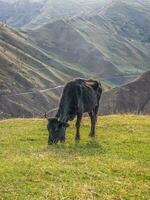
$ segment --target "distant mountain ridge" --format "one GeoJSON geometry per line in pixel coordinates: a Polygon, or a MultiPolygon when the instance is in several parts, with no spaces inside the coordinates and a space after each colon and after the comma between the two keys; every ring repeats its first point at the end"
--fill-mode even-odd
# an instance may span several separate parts
{"type": "Polygon", "coordinates": [[[1,21],[15,27],[20,28],[31,22],[33,18],[34,18],[39,15],[43,6],[44,2],[44,1],[37,2],[33,2],[30,0],[17,0],[13,2],[9,2],[1,0],[0,1],[0,21],[1,21]]]}
{"type": "MultiPolygon", "coordinates": [[[[108,10],[110,10],[109,14],[111,15],[114,4],[111,4],[105,9],[99,13],[99,10],[95,13],[85,17],[76,17],[72,19],[64,20],[58,20],[44,25],[39,27],[35,27],[32,31],[28,30],[27,32],[35,41],[38,46],[48,53],[52,54],[53,56],[70,64],[72,67],[79,68],[85,72],[83,73],[91,73],[95,76],[104,77],[104,79],[116,85],[125,83],[133,79],[141,73],[150,69],[150,44],[147,42],[143,42],[144,38],[147,40],[149,34],[148,27],[146,33],[141,39],[139,31],[139,39],[137,36],[134,38],[128,35],[128,37],[124,35],[121,24],[117,24],[120,17],[117,14],[117,20],[110,20],[107,15],[108,15],[108,10]]],[[[148,26],[150,22],[150,17],[144,26],[148,26]]],[[[143,27],[139,26],[139,30],[143,30],[143,27]]],[[[126,16],[126,8],[125,10],[124,17],[126,16]]],[[[124,6],[124,2],[120,5],[124,6]]],[[[138,9],[136,13],[140,13],[138,9]]],[[[128,16],[131,18],[133,16],[128,16]]]]}
{"type": "Polygon", "coordinates": [[[5,22],[23,29],[34,39],[36,44],[45,51],[51,54],[59,60],[64,61],[74,68],[80,68],[85,73],[89,73],[93,69],[94,73],[100,76],[104,74],[107,81],[115,84],[113,85],[123,84],[133,79],[141,73],[150,69],[150,45],[149,41],[150,37],[150,13],[149,15],[150,1],[132,0],[128,1],[122,0],[110,0],[97,2],[97,0],[90,1],[80,0],[62,0],[58,1],[52,0],[44,0],[34,3],[30,0],[16,1],[11,7],[9,12],[3,11],[3,6],[0,5],[1,12],[0,13],[0,19],[7,16],[8,20],[5,22]],[[13,8],[17,9],[14,13],[13,8]],[[132,76],[128,78],[129,74],[132,76]],[[73,39],[74,36],[76,40],[73,39]]]}
{"type": "Polygon", "coordinates": [[[100,111],[99,111],[101,115],[111,114],[122,113],[127,113],[146,114],[150,114],[150,70],[142,75],[134,81],[123,86],[115,88],[109,91],[103,93],[102,98],[100,104],[100,111]]]}
{"type": "Polygon", "coordinates": [[[97,0],[90,1],[80,0],[74,1],[76,0],[61,0],[57,1],[53,0],[11,0],[3,1],[5,0],[0,0],[0,21],[4,21],[8,24],[12,26],[21,28],[24,27],[33,27],[50,22],[56,21],[61,19],[65,19],[74,16],[78,16],[84,13],[88,13],[94,10],[101,2],[97,2],[97,0]]]}

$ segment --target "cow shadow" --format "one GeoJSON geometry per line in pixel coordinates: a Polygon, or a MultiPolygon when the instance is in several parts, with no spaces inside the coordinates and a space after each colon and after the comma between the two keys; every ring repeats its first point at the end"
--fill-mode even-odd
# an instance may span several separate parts
{"type": "Polygon", "coordinates": [[[88,156],[92,156],[96,154],[105,154],[105,150],[104,148],[98,141],[94,140],[91,140],[84,143],[80,142],[79,142],[72,144],[60,144],[49,146],[48,146],[47,150],[50,151],[57,153],[63,156],[64,155],[68,154],[69,155],[73,155],[86,156],[84,155],[88,156]]]}

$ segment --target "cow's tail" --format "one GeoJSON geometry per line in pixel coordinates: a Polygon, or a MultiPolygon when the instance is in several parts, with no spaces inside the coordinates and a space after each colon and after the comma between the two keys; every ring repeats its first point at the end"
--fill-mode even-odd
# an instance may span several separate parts
{"type": "Polygon", "coordinates": [[[96,120],[97,122],[97,118],[99,107],[100,102],[102,91],[102,86],[100,82],[98,81],[96,81],[95,86],[95,90],[97,97],[97,106],[95,108],[95,114],[96,120]]]}

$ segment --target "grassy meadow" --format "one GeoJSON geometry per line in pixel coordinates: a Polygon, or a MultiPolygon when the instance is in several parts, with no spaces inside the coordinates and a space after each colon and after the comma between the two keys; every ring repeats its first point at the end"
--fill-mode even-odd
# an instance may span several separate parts
{"type": "Polygon", "coordinates": [[[0,200],[77,200],[97,200],[150,200],[150,116],[122,115],[113,115],[111,116],[99,117],[96,130],[97,137],[94,139],[88,138],[90,122],[89,118],[84,118],[82,123],[81,134],[81,142],[75,143],[74,139],[75,133],[74,121],[67,130],[66,143],[50,146],[47,145],[47,140],[48,134],[46,128],[47,120],[39,119],[17,119],[0,121],[0,200]]]}

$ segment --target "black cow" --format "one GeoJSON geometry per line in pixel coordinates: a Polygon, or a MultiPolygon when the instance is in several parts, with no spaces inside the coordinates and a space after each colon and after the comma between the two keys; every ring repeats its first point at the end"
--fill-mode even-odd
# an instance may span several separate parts
{"type": "Polygon", "coordinates": [[[59,141],[64,142],[65,140],[65,134],[66,128],[70,125],[66,122],[73,120],[77,115],[76,128],[76,134],[75,139],[78,140],[80,139],[80,131],[79,133],[80,125],[83,113],[87,112],[89,115],[91,119],[91,127],[90,136],[93,137],[95,136],[95,127],[99,105],[100,97],[101,97],[102,89],[101,84],[95,80],[75,79],[75,80],[68,82],[64,88],[62,96],[60,102],[59,108],[55,118],[52,118],[48,119],[48,132],[49,130],[48,144],[51,144],[56,143],[59,141]]]}

